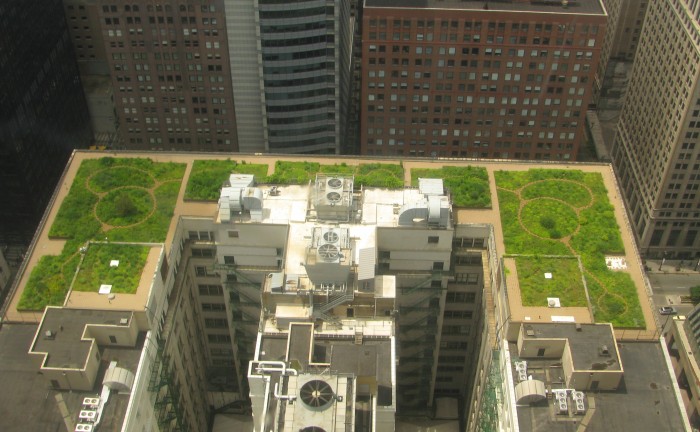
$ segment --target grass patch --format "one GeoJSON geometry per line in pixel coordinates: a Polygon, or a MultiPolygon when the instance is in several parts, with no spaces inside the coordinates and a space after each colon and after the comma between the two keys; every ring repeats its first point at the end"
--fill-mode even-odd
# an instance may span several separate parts
{"type": "Polygon", "coordinates": [[[104,240],[106,236],[113,241],[138,242],[164,242],[170,224],[185,168],[185,164],[171,163],[156,163],[149,159],[137,158],[104,158],[83,161],[49,231],[50,238],[64,238],[68,240],[59,256],[43,256],[33,270],[17,308],[21,310],[41,310],[47,305],[62,305],[80,257],[79,248],[90,240],[104,240]],[[149,188],[155,198],[155,211],[152,204],[148,214],[142,215],[146,205],[130,193],[131,205],[124,203],[118,204],[121,195],[118,191],[142,191],[134,186],[144,187],[150,178],[152,183],[149,188]],[[115,222],[120,216],[123,222],[129,222],[131,215],[138,214],[140,218],[131,226],[111,229],[104,231],[100,222],[95,216],[96,212],[115,222]],[[120,179],[125,181],[125,185],[119,184],[120,179]],[[130,186],[124,189],[117,189],[123,186],[130,186]]]}
{"type": "Polygon", "coordinates": [[[577,208],[583,207],[590,204],[592,200],[591,195],[585,187],[578,183],[574,182],[569,182],[558,180],[543,180],[524,187],[522,191],[522,195],[524,199],[546,198],[551,198],[561,200],[577,208]]]}
{"type": "Polygon", "coordinates": [[[569,206],[561,202],[550,199],[536,199],[525,204],[521,212],[522,224],[529,230],[537,236],[554,239],[558,239],[572,234],[578,226],[578,217],[575,211],[569,206]]]}
{"type": "Polygon", "coordinates": [[[316,174],[320,171],[320,164],[313,162],[297,162],[277,161],[275,164],[275,168],[274,173],[267,177],[266,182],[273,184],[305,184],[314,179],[316,174]]]}
{"type": "Polygon", "coordinates": [[[95,192],[106,192],[119,187],[132,186],[146,188],[150,188],[154,186],[154,179],[148,172],[134,167],[126,166],[115,166],[117,167],[107,168],[94,174],[89,178],[88,183],[89,188],[95,192]]]}
{"type": "Polygon", "coordinates": [[[317,173],[349,175],[354,175],[354,185],[357,189],[361,186],[367,187],[396,188],[403,188],[403,166],[395,164],[382,164],[378,163],[354,165],[349,165],[345,163],[326,165],[310,162],[292,162],[276,161],[274,174],[267,177],[266,182],[273,184],[304,184],[314,180],[317,173]]]}
{"type": "Polygon", "coordinates": [[[444,180],[444,185],[450,192],[454,206],[465,208],[491,208],[491,197],[487,172],[485,168],[477,167],[454,167],[448,166],[443,168],[433,169],[417,168],[411,170],[411,179],[412,185],[417,186],[419,178],[440,178],[444,180]]]}
{"type": "Polygon", "coordinates": [[[94,243],[89,246],[75,280],[72,290],[88,292],[98,292],[100,285],[105,284],[112,285],[111,293],[128,293],[132,294],[136,292],[149,252],[149,248],[145,246],[107,243],[94,243]],[[116,267],[110,266],[111,260],[118,260],[120,264],[116,267]]]}
{"type": "Polygon", "coordinates": [[[153,199],[147,190],[133,187],[127,187],[110,191],[98,202],[95,208],[95,212],[99,220],[107,224],[115,226],[123,226],[132,225],[141,221],[147,217],[153,209],[154,202],[153,199]]]}
{"type": "Polygon", "coordinates": [[[524,306],[539,307],[547,307],[547,297],[559,297],[562,307],[587,307],[587,301],[582,277],[578,264],[578,260],[573,257],[569,258],[555,258],[536,256],[529,257],[519,256],[514,258],[518,272],[520,289],[524,306]],[[544,276],[548,272],[553,274],[552,278],[547,280],[544,276]]]}
{"type": "Polygon", "coordinates": [[[268,165],[262,164],[254,164],[240,163],[230,160],[194,160],[191,171],[187,184],[184,199],[192,200],[217,201],[223,184],[232,172],[243,174],[253,174],[258,182],[264,181],[267,176],[268,165]]]}
{"type": "Polygon", "coordinates": [[[44,255],[33,269],[18,304],[18,310],[43,310],[46,305],[62,305],[80,259],[80,254],[78,253],[79,243],[74,241],[68,241],[61,254],[57,256],[44,255]]]}
{"type": "Polygon", "coordinates": [[[606,189],[600,174],[583,172],[575,170],[554,170],[536,169],[527,171],[499,171],[495,173],[506,253],[528,255],[573,255],[564,243],[554,238],[544,225],[549,226],[553,222],[555,227],[560,226],[571,229],[571,212],[564,214],[558,206],[550,205],[554,200],[537,200],[529,202],[549,201],[548,205],[537,208],[530,215],[523,211],[526,227],[540,226],[544,238],[533,235],[522,229],[517,217],[521,202],[516,192],[521,191],[524,200],[540,197],[556,198],[571,204],[579,210],[577,218],[578,230],[567,243],[581,259],[596,322],[610,322],[617,327],[641,327],[645,324],[636,288],[628,273],[610,271],[605,264],[605,255],[615,255],[624,254],[624,248],[612,206],[608,200],[606,189]],[[586,193],[591,201],[584,200],[586,193]]]}

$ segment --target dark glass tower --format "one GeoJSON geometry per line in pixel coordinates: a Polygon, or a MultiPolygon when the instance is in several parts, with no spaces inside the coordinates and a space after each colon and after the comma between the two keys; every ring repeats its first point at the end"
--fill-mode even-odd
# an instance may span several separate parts
{"type": "Polygon", "coordinates": [[[0,27],[3,33],[0,42],[0,167],[0,244],[26,244],[30,241],[55,187],[74,148],[87,148],[92,140],[92,133],[87,105],[80,81],[74,53],[70,40],[61,0],[26,1],[22,0],[3,0],[0,4],[0,27]]]}

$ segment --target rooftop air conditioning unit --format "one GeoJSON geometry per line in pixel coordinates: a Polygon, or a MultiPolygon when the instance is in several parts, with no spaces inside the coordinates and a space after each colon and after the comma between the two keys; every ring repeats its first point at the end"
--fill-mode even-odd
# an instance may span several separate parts
{"type": "Polygon", "coordinates": [[[343,186],[343,180],[339,178],[330,178],[327,180],[327,184],[328,188],[333,189],[341,189],[343,186]]]}

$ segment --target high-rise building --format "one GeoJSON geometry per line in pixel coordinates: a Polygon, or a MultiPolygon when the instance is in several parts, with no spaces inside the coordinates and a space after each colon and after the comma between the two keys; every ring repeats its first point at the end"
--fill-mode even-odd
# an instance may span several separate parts
{"type": "Polygon", "coordinates": [[[458,1],[403,2],[387,0],[366,0],[363,12],[362,102],[360,143],[361,154],[526,159],[575,160],[581,147],[585,145],[585,114],[591,100],[594,79],[606,30],[607,14],[600,0],[585,0],[574,2],[508,1],[502,2],[458,1]]]}
{"type": "Polygon", "coordinates": [[[700,222],[700,140],[700,33],[698,29],[700,7],[697,2],[683,0],[649,2],[624,105],[620,117],[612,151],[612,157],[639,247],[649,257],[674,257],[679,259],[700,257],[700,222]]]}
{"type": "Polygon", "coordinates": [[[57,0],[31,4],[12,0],[0,4],[0,24],[3,29],[3,36],[0,40],[0,66],[4,72],[0,89],[0,195],[2,202],[0,206],[0,244],[29,244],[73,149],[89,147],[92,139],[88,112],[61,2],[57,0]]]}
{"type": "Polygon", "coordinates": [[[238,146],[224,7],[223,0],[212,0],[195,4],[167,1],[159,3],[137,2],[130,4],[101,1],[96,4],[112,84],[122,146],[128,149],[169,149],[238,152],[238,146]]]}
{"type": "Polygon", "coordinates": [[[697,399],[700,395],[700,365],[697,360],[700,356],[700,307],[696,307],[686,316],[667,316],[667,321],[671,318],[670,330],[664,334],[667,347],[672,358],[672,363],[676,381],[681,393],[686,413],[692,426],[696,429],[700,424],[700,403],[697,399]]]}
{"type": "MultiPolygon", "coordinates": [[[[118,147],[132,150],[197,150],[227,152],[339,153],[346,139],[348,111],[350,106],[353,23],[349,1],[266,2],[215,0],[187,4],[171,0],[156,4],[138,1],[126,5],[105,1],[66,0],[66,10],[69,14],[74,42],[79,48],[78,57],[85,74],[108,74],[112,90],[100,94],[113,95],[119,139],[118,147]]],[[[102,112],[96,102],[93,111],[102,112]]]]}
{"type": "MultiPolygon", "coordinates": [[[[439,178],[420,178],[415,185],[396,183],[396,187],[370,187],[342,166],[346,173],[318,173],[300,184],[259,185],[252,174],[227,173],[205,186],[219,198],[196,202],[180,200],[177,193],[203,177],[197,162],[232,164],[222,156],[193,156],[167,152],[150,154],[150,160],[116,152],[107,157],[91,152],[75,152],[49,216],[29,250],[29,256],[3,312],[3,325],[19,322],[35,325],[28,358],[42,374],[32,373],[44,404],[28,404],[23,413],[46,407],[77,430],[202,430],[233,413],[248,415],[231,430],[291,431],[416,429],[414,418],[435,416],[445,422],[444,404],[460,408],[450,419],[464,430],[564,430],[586,421],[592,431],[606,431],[610,421],[619,429],[682,430],[683,421],[643,284],[643,271],[618,198],[614,199],[615,179],[608,165],[492,162],[470,167],[466,162],[450,161],[450,169],[477,170],[492,205],[475,209],[453,204],[466,192],[439,178]],[[624,247],[614,256],[505,254],[506,233],[525,227],[539,233],[521,244],[538,253],[570,241],[573,248],[624,247]],[[637,315],[638,327],[621,329],[600,320],[600,312],[637,315]],[[593,244],[586,225],[609,226],[609,239],[593,244]],[[637,408],[640,402],[658,407],[623,420],[614,413],[637,408]],[[537,226],[540,212],[555,205],[558,217],[537,226]],[[624,306],[612,294],[619,283],[628,289],[624,306]],[[517,199],[524,199],[525,221],[516,223],[517,199]],[[556,242],[545,238],[544,224],[556,229],[556,242]],[[649,393],[648,373],[660,387],[649,393]],[[591,224],[571,225],[578,215],[591,224]],[[631,422],[635,428],[617,426],[621,421],[631,422]]],[[[384,159],[380,163],[409,170],[442,167],[439,161],[384,159]]],[[[245,156],[246,164],[273,164],[279,157],[245,156]]],[[[329,168],[344,159],[318,156],[315,160],[329,168]]],[[[390,172],[373,159],[372,172],[390,172]]],[[[291,156],[284,161],[307,163],[291,156]]]]}
{"type": "MultiPolygon", "coordinates": [[[[605,96],[603,88],[608,88],[615,85],[613,79],[618,62],[631,62],[634,58],[647,6],[649,0],[602,0],[608,14],[607,30],[604,39],[594,89],[594,102],[597,104],[601,95],[605,96]]],[[[617,87],[616,91],[623,90],[617,87]]]]}
{"type": "Polygon", "coordinates": [[[230,66],[241,150],[249,150],[280,153],[339,153],[347,135],[347,121],[351,94],[353,25],[349,1],[321,0],[298,2],[263,0],[259,2],[245,1],[224,1],[227,27],[230,66]]]}

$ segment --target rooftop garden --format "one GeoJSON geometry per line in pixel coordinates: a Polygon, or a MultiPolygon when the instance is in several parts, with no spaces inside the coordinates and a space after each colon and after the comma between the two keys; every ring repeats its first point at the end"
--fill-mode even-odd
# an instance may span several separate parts
{"type": "Polygon", "coordinates": [[[443,179],[444,185],[450,192],[454,206],[465,208],[491,208],[491,196],[489,186],[488,174],[485,168],[468,166],[464,167],[445,166],[445,167],[435,169],[421,168],[415,168],[411,170],[411,181],[413,186],[418,186],[418,178],[439,178],[443,179]]]}
{"type": "Polygon", "coordinates": [[[220,194],[222,185],[229,177],[231,173],[248,174],[253,174],[257,181],[263,181],[267,176],[268,165],[264,164],[248,164],[244,162],[239,163],[231,160],[194,160],[189,177],[184,198],[190,200],[217,201],[220,194]]]}
{"type": "Polygon", "coordinates": [[[18,305],[19,310],[41,310],[47,305],[62,305],[80,259],[80,250],[89,240],[135,242],[163,242],[170,224],[185,169],[185,164],[167,163],[156,163],[149,159],[135,158],[105,158],[83,161],[49,231],[49,237],[55,239],[65,239],[66,243],[61,253],[57,256],[48,255],[41,258],[33,270],[18,305]]]}
{"type": "Polygon", "coordinates": [[[73,291],[98,292],[101,285],[112,285],[111,293],[136,293],[142,273],[149,253],[149,247],[136,244],[91,243],[86,251],[73,285],[73,291]]]}
{"type": "Polygon", "coordinates": [[[403,188],[403,169],[402,165],[373,163],[368,164],[352,165],[344,163],[329,165],[324,165],[314,162],[297,162],[277,161],[275,165],[275,172],[266,178],[265,183],[278,184],[304,184],[314,180],[317,173],[333,174],[354,175],[354,186],[393,188],[403,188]]]}
{"type": "MultiPolygon", "coordinates": [[[[636,328],[643,327],[645,323],[635,285],[627,273],[609,270],[606,265],[605,255],[619,255],[624,253],[620,231],[615,219],[614,209],[608,199],[602,177],[596,173],[586,173],[574,170],[556,170],[534,169],[527,171],[499,171],[495,174],[506,252],[510,254],[535,255],[563,255],[580,256],[592,309],[596,322],[609,322],[617,327],[636,328]]],[[[521,284],[529,275],[519,273],[521,284]]]]}
{"type": "Polygon", "coordinates": [[[588,307],[583,279],[579,267],[578,260],[574,257],[516,256],[515,260],[519,278],[519,283],[523,305],[531,307],[544,307],[548,305],[547,299],[554,297],[559,298],[562,307],[588,307]],[[545,273],[550,273],[552,278],[546,278],[545,273]]]}

